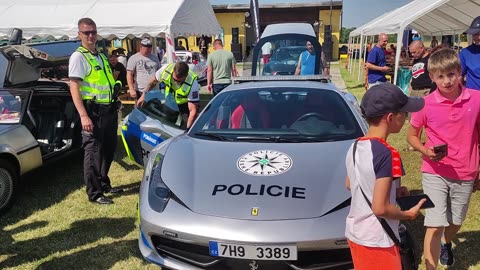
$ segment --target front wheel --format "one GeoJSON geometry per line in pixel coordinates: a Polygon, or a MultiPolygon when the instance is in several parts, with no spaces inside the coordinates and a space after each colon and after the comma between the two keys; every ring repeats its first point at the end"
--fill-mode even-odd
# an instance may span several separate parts
{"type": "Polygon", "coordinates": [[[19,176],[13,165],[10,161],[4,159],[0,159],[0,214],[4,213],[7,210],[11,207],[15,199],[18,187],[19,176]]]}

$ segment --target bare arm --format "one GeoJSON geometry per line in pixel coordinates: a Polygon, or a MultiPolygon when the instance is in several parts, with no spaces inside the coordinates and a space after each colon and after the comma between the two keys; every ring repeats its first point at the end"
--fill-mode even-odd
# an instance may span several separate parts
{"type": "Polygon", "coordinates": [[[232,66],[232,77],[238,77],[238,72],[236,68],[236,66],[234,63],[232,66]]]}
{"type": "Polygon", "coordinates": [[[80,91],[80,85],[81,81],[73,79],[70,79],[70,90],[73,102],[79,114],[81,119],[82,129],[88,132],[93,132],[93,124],[90,118],[87,113],[86,109],[83,103],[82,97],[80,91]]]}
{"type": "Polygon", "coordinates": [[[212,91],[213,81],[213,67],[210,65],[208,65],[207,68],[207,88],[210,93],[212,91]]]}
{"type": "Polygon", "coordinates": [[[117,80],[120,73],[120,71],[117,71],[113,72],[114,79],[117,80]]]}
{"type": "Polygon", "coordinates": [[[420,133],[422,128],[417,128],[411,125],[410,126],[407,132],[407,140],[408,142],[413,148],[429,158],[430,159],[435,161],[439,161],[447,155],[445,153],[441,153],[435,154],[434,150],[433,152],[433,147],[429,148],[425,147],[422,143],[420,139],[420,133]]]}
{"type": "Polygon", "coordinates": [[[365,63],[366,67],[370,70],[377,70],[379,71],[386,72],[390,70],[390,68],[386,66],[380,67],[382,66],[377,66],[371,63],[367,62],[365,63]]]}
{"type": "Polygon", "coordinates": [[[346,178],[346,183],[345,183],[347,190],[351,191],[349,190],[351,190],[350,187],[350,180],[348,176],[346,178]]]}
{"type": "Polygon", "coordinates": [[[396,220],[413,220],[419,213],[421,205],[427,200],[425,199],[421,200],[418,204],[410,209],[405,211],[401,211],[396,205],[390,203],[390,191],[393,180],[391,177],[383,177],[375,180],[374,192],[372,202],[372,210],[375,215],[379,217],[391,219],[396,220]]]}
{"type": "Polygon", "coordinates": [[[187,129],[191,127],[191,126],[195,120],[197,116],[198,110],[198,103],[188,102],[189,114],[189,116],[187,122],[187,129]]]}
{"type": "Polygon", "coordinates": [[[127,70],[127,82],[129,90],[130,95],[132,98],[136,98],[136,92],[134,87],[134,83],[133,72],[129,70],[127,70]]]}
{"type": "Polygon", "coordinates": [[[142,93],[141,97],[138,98],[136,106],[141,106],[144,100],[146,93],[152,89],[158,82],[158,81],[155,76],[153,76],[146,86],[143,93],[142,93]]]}

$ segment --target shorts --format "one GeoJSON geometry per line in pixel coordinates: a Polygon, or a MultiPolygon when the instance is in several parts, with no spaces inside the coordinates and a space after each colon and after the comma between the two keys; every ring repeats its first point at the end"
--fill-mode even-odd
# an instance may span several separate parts
{"type": "Polygon", "coordinates": [[[434,208],[426,209],[426,213],[424,223],[425,227],[447,227],[451,225],[461,225],[465,219],[474,183],[474,180],[455,180],[437,175],[427,173],[423,173],[422,182],[424,193],[428,195],[434,204],[434,208]]]}
{"type": "Polygon", "coordinates": [[[386,248],[380,247],[369,247],[357,244],[349,240],[348,241],[349,245],[355,270],[382,270],[386,269],[391,270],[402,270],[401,258],[398,246],[395,245],[391,247],[386,248]]]}
{"type": "Polygon", "coordinates": [[[414,90],[412,89],[410,93],[410,96],[413,97],[424,97],[430,93],[430,88],[425,88],[427,89],[414,90]]]}
{"type": "Polygon", "coordinates": [[[369,89],[374,86],[377,85],[388,83],[387,81],[385,82],[379,81],[375,81],[377,82],[368,83],[368,89],[369,89]]]}

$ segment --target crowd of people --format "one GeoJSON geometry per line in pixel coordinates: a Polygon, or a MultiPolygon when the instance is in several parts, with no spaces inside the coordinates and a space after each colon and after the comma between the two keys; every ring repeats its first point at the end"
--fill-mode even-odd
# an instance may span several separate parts
{"type": "Polygon", "coordinates": [[[413,220],[427,199],[419,200],[415,206],[403,211],[396,207],[396,199],[409,193],[400,183],[400,177],[405,174],[399,152],[386,142],[388,135],[400,132],[408,113],[412,113],[406,139],[411,147],[422,155],[422,190],[434,204],[426,209],[424,223],[426,229],[423,245],[425,266],[427,270],[437,269],[438,263],[448,268],[456,262],[452,242],[465,219],[472,193],[480,188],[479,174],[480,84],[480,15],[472,23],[466,33],[472,36],[472,44],[458,53],[450,48],[438,48],[438,41],[433,38],[430,47],[437,50],[428,50],[420,38],[409,43],[409,50],[413,59],[409,93],[405,94],[402,90],[385,79],[385,73],[389,71],[383,50],[386,45],[386,34],[380,34],[377,43],[370,51],[367,61],[369,88],[361,102],[361,110],[369,125],[368,133],[352,145],[346,157],[347,176],[346,185],[352,195],[352,206],[346,222],[346,234],[350,247],[355,269],[402,269],[402,265],[398,242],[398,225],[400,220],[413,220]],[[426,133],[423,140],[422,129],[426,133]],[[389,234],[389,230],[394,232],[393,236],[389,234]]]}

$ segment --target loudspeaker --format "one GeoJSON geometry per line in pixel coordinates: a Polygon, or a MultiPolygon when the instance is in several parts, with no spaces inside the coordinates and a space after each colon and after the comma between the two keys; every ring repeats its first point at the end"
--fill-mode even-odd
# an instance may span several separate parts
{"type": "Polygon", "coordinates": [[[324,54],[325,58],[325,59],[327,62],[331,62],[333,57],[333,42],[324,42],[322,46],[322,50],[324,54]]]}
{"type": "Polygon", "coordinates": [[[232,42],[233,44],[237,44],[239,43],[238,38],[239,40],[239,28],[232,28],[232,42]]]}
{"type": "Polygon", "coordinates": [[[241,62],[243,60],[242,55],[242,44],[232,43],[231,46],[231,52],[233,53],[234,57],[237,62],[241,62]]]}
{"type": "Polygon", "coordinates": [[[328,43],[331,42],[332,42],[332,29],[331,25],[325,25],[324,28],[324,42],[328,43]]]}

